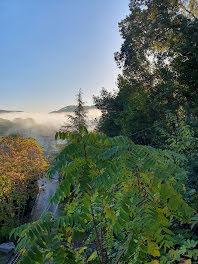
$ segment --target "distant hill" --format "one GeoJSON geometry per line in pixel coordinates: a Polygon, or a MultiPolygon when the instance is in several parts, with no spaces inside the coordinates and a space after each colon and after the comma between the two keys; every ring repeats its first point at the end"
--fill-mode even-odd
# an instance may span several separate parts
{"type": "MultiPolygon", "coordinates": [[[[49,112],[52,113],[59,113],[70,112],[74,112],[77,106],[75,105],[71,105],[64,107],[56,111],[49,112]]],[[[89,106],[84,106],[85,110],[95,109],[97,108],[93,105],[89,106]]]]}
{"type": "Polygon", "coordinates": [[[18,112],[22,112],[24,111],[20,111],[6,110],[0,110],[0,114],[3,113],[9,113],[18,112]]]}

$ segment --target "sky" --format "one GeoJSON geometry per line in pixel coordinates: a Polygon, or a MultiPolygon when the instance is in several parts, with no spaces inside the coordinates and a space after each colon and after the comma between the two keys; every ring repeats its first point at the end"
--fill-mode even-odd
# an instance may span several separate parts
{"type": "Polygon", "coordinates": [[[83,94],[83,99],[88,104],[93,104],[92,95],[99,95],[99,92],[103,86],[110,91],[116,88],[116,81],[119,70],[114,59],[114,52],[119,51],[122,41],[118,27],[118,22],[125,18],[128,13],[128,6],[129,0],[0,0],[0,109],[21,110],[23,111],[46,112],[59,109],[67,105],[75,104],[76,95],[81,87],[83,94]]]}

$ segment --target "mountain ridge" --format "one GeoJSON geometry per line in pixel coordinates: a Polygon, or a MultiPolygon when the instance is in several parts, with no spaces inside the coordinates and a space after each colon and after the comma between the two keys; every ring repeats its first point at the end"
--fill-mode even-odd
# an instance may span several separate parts
{"type": "MultiPolygon", "coordinates": [[[[70,112],[74,112],[77,106],[75,105],[68,105],[68,106],[61,108],[61,109],[50,112],[51,113],[59,113],[70,112]]],[[[83,109],[87,110],[91,109],[95,109],[97,108],[93,105],[89,105],[91,106],[87,105],[83,107],[85,108],[83,109]]]]}
{"type": "Polygon", "coordinates": [[[0,114],[3,113],[12,113],[21,112],[25,112],[23,111],[8,110],[4,110],[0,109],[0,114]]]}

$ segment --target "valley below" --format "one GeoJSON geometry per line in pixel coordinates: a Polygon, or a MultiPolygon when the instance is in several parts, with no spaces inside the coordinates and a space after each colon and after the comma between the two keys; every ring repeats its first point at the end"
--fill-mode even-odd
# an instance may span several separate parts
{"type": "MultiPolygon", "coordinates": [[[[57,112],[50,113],[28,112],[0,112],[0,136],[11,135],[18,135],[26,137],[34,137],[39,144],[44,150],[46,154],[51,156],[55,155],[60,148],[63,142],[61,141],[55,141],[54,137],[56,132],[65,126],[69,122],[68,116],[73,115],[73,112],[57,112]]],[[[99,118],[101,115],[101,111],[97,109],[87,109],[88,125],[89,130],[93,130],[95,127],[99,118]]]]}

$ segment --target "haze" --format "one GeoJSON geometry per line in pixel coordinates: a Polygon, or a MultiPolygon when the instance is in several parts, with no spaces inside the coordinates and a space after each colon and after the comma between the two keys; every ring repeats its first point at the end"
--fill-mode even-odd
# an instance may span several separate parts
{"type": "MultiPolygon", "coordinates": [[[[60,130],[62,126],[68,123],[68,115],[74,113],[56,113],[52,114],[46,113],[39,113],[23,112],[21,113],[10,113],[0,114],[0,136],[7,135],[22,135],[26,137],[34,137],[38,142],[45,150],[49,154],[56,152],[57,145],[54,139],[55,133],[60,130]]],[[[91,109],[87,111],[88,119],[88,129],[93,130],[96,125],[101,113],[98,109],[91,109]]]]}

